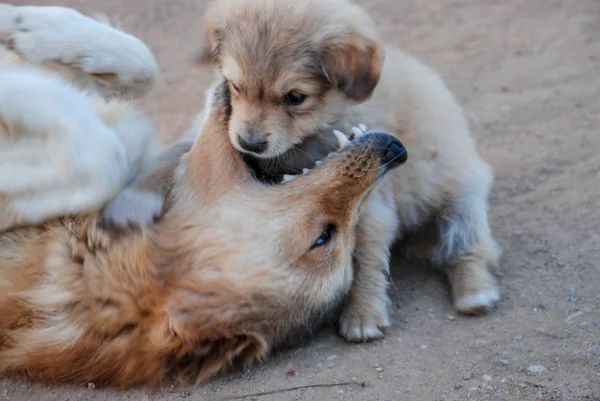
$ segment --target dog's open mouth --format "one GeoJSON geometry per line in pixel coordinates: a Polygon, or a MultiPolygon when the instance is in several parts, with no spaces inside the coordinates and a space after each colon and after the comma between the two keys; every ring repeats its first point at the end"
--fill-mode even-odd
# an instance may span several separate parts
{"type": "MultiPolygon", "coordinates": [[[[287,174],[276,171],[270,171],[269,167],[274,163],[268,161],[265,165],[265,159],[258,159],[246,153],[242,154],[244,160],[247,165],[253,172],[257,180],[271,185],[291,181],[299,176],[307,173],[327,159],[337,153],[363,136],[371,134],[389,134],[379,131],[371,131],[365,124],[360,124],[352,128],[352,132],[348,135],[338,130],[332,130],[337,140],[337,148],[326,155],[323,159],[315,161],[311,168],[304,168],[297,174],[287,174]]],[[[406,151],[400,155],[400,162],[406,161],[406,151]]]]}

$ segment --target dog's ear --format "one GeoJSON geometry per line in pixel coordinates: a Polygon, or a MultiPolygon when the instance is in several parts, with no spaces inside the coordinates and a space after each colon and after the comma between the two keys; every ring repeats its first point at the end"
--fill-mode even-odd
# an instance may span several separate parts
{"type": "Polygon", "coordinates": [[[216,59],[213,54],[209,46],[205,45],[204,44],[196,56],[194,60],[195,63],[203,66],[207,65],[211,65],[216,63],[216,59]]]}
{"type": "Polygon", "coordinates": [[[351,31],[346,34],[343,40],[334,42],[325,50],[324,59],[324,66],[328,79],[334,87],[345,93],[351,99],[357,101],[363,101],[369,98],[379,82],[385,57],[383,47],[375,40],[367,37],[357,31],[351,31]]]}
{"type": "Polygon", "coordinates": [[[230,92],[226,80],[221,80],[207,91],[204,120],[200,125],[198,134],[192,148],[183,158],[183,162],[186,167],[188,179],[186,184],[199,193],[206,201],[215,200],[224,192],[251,178],[250,173],[241,156],[240,152],[234,148],[227,134],[229,121],[231,114],[230,92]]]}
{"type": "Polygon", "coordinates": [[[265,342],[261,338],[251,335],[236,335],[208,342],[203,346],[198,347],[195,354],[201,354],[196,358],[202,362],[197,365],[196,379],[195,381],[196,385],[202,382],[206,379],[219,373],[226,373],[246,367],[250,363],[260,359],[266,352],[267,347],[265,342]]]}
{"type": "Polygon", "coordinates": [[[220,30],[207,27],[205,31],[204,43],[201,48],[197,55],[195,60],[197,64],[204,65],[213,65],[217,63],[220,55],[220,39],[221,35],[220,30]]]}
{"type": "Polygon", "coordinates": [[[212,65],[217,63],[220,55],[220,49],[223,37],[222,30],[218,27],[216,21],[218,20],[214,5],[211,5],[204,16],[203,43],[196,58],[196,63],[202,65],[212,65]]]}

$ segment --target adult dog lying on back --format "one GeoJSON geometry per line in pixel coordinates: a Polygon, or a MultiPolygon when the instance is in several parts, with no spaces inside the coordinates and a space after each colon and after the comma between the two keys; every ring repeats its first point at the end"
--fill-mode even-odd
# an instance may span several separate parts
{"type": "MultiPolygon", "coordinates": [[[[16,221],[3,203],[0,219],[5,229],[0,238],[0,372],[51,380],[68,380],[126,386],[144,382],[159,383],[168,373],[184,371],[199,380],[228,368],[256,360],[298,332],[309,328],[348,293],[352,280],[352,258],[354,230],[362,200],[387,172],[407,159],[400,141],[387,134],[362,135],[310,172],[292,182],[270,187],[257,182],[226,136],[230,114],[227,85],[223,80],[208,91],[204,120],[199,121],[198,134],[191,149],[177,162],[182,146],[159,157],[172,163],[156,164],[166,178],[177,164],[161,219],[154,225],[126,231],[110,231],[101,222],[105,216],[99,211],[128,181],[122,178],[109,190],[101,186],[94,204],[79,204],[96,211],[52,219],[36,226],[20,227],[36,220],[16,221]]],[[[107,44],[101,39],[113,31],[68,9],[0,8],[3,33],[10,29],[10,23],[27,24],[29,48],[9,34],[12,50],[4,49],[0,58],[19,62],[0,69],[0,124],[8,138],[2,145],[20,147],[23,155],[29,155],[27,145],[43,140],[77,144],[90,138],[99,153],[90,152],[84,166],[104,163],[105,151],[116,156],[109,161],[124,164],[116,174],[130,177],[137,155],[126,132],[140,122],[130,103],[82,93],[58,75],[22,63],[37,59],[35,50],[26,59],[19,51],[35,49],[49,53],[52,60],[69,61],[62,50],[88,51],[90,56],[97,56],[89,43],[107,44]],[[78,42],[80,36],[62,35],[74,26],[81,28],[91,42],[78,42]],[[42,38],[61,38],[42,47],[42,38]],[[4,100],[7,92],[17,97],[13,103],[4,100]],[[29,106],[46,106],[46,110],[29,106]]],[[[128,49],[116,34],[111,49],[116,64],[105,65],[102,77],[86,76],[101,92],[97,79],[122,80],[118,50],[128,49]]],[[[86,74],[80,63],[61,71],[63,76],[86,74]]],[[[98,180],[106,179],[106,172],[98,168],[98,180]]]]}

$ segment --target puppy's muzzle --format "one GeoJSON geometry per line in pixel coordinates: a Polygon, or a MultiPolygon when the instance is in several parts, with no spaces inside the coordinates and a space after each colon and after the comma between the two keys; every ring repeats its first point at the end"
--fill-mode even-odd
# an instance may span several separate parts
{"type": "Polygon", "coordinates": [[[253,136],[246,139],[241,136],[238,136],[238,140],[240,147],[246,151],[252,153],[256,154],[260,154],[266,151],[268,147],[268,143],[265,138],[253,136]]]}

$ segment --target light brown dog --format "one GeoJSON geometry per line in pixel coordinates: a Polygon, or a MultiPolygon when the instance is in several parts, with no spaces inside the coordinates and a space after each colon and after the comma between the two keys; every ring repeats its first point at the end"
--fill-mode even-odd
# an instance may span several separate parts
{"type": "MultiPolygon", "coordinates": [[[[389,170],[406,160],[401,142],[387,134],[363,135],[304,176],[273,188],[255,180],[236,149],[229,143],[226,134],[230,118],[229,89],[223,80],[208,91],[207,112],[193,132],[199,132],[191,149],[186,153],[172,178],[168,168],[160,171],[173,183],[161,221],[137,230],[112,232],[101,224],[99,212],[59,218],[34,227],[12,228],[0,235],[0,373],[25,375],[46,380],[70,380],[124,386],[145,382],[159,383],[171,373],[184,373],[200,380],[215,373],[262,358],[274,347],[310,330],[348,294],[352,280],[352,257],[356,224],[363,199],[389,170]]],[[[56,140],[82,136],[87,128],[101,127],[108,142],[117,135],[114,130],[136,123],[131,105],[123,101],[84,96],[61,78],[20,64],[2,71],[0,88],[9,87],[15,96],[45,99],[47,106],[59,111],[69,106],[71,112],[57,120],[29,120],[27,102],[0,103],[2,123],[11,126],[12,143],[23,145],[50,132],[56,140]],[[10,125],[6,121],[30,121],[29,125],[10,125]],[[82,119],[89,124],[82,126],[68,124],[82,119]]],[[[163,160],[172,160],[181,149],[173,148],[163,160]]],[[[0,57],[16,57],[15,52],[3,52],[0,57]]],[[[105,193],[100,205],[110,200],[110,193],[105,193]]],[[[99,135],[96,146],[103,144],[99,135]]]]}
{"type": "Polygon", "coordinates": [[[397,49],[384,50],[377,36],[374,24],[364,10],[347,0],[219,0],[210,4],[204,18],[206,45],[199,56],[202,61],[216,63],[220,75],[228,81],[232,94],[232,115],[229,125],[229,137],[232,144],[242,152],[263,177],[277,182],[283,174],[297,174],[327,154],[335,140],[330,131],[335,128],[347,132],[351,126],[361,123],[393,132],[406,144],[411,155],[406,167],[393,173],[367,203],[358,227],[354,285],[340,321],[340,333],[350,341],[360,341],[381,337],[383,328],[389,325],[387,286],[390,246],[395,239],[416,239],[405,249],[446,267],[456,308],[462,313],[475,314],[487,311],[500,298],[497,284],[491,270],[498,262],[499,250],[488,225],[488,193],[493,180],[492,168],[480,158],[461,108],[440,77],[428,67],[397,49]]]}

